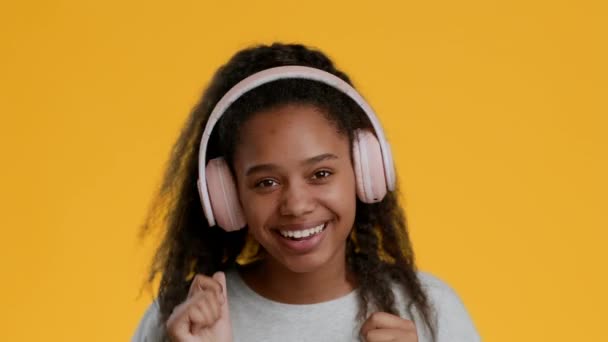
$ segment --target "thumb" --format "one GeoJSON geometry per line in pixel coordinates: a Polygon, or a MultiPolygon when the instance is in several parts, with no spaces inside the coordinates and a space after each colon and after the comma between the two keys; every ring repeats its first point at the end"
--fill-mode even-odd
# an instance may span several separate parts
{"type": "Polygon", "coordinates": [[[226,284],[226,278],[224,272],[217,272],[211,277],[220,283],[222,287],[224,299],[224,302],[221,307],[220,318],[214,325],[211,329],[212,331],[212,335],[216,337],[216,341],[221,342],[232,342],[232,330],[230,318],[229,313],[228,296],[226,284]]]}

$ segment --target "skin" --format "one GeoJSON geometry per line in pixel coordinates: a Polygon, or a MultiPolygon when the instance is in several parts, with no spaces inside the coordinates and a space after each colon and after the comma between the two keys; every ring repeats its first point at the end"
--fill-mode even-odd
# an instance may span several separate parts
{"type": "Polygon", "coordinates": [[[348,137],[336,133],[336,127],[325,118],[314,106],[288,105],[259,113],[248,120],[241,132],[241,139],[234,158],[234,166],[239,194],[250,232],[268,254],[264,261],[243,273],[243,278],[255,291],[272,300],[293,304],[307,304],[325,301],[345,295],[354,289],[354,285],[347,273],[345,261],[346,241],[354,223],[356,202],[355,178],[351,162],[348,137]],[[314,251],[301,254],[288,250],[281,245],[277,229],[301,225],[314,225],[328,221],[323,239],[314,251]]]}
{"type": "MultiPolygon", "coordinates": [[[[242,278],[254,291],[271,300],[292,304],[312,304],[336,299],[353,291],[356,286],[346,267],[346,242],[354,224],[356,204],[355,178],[351,158],[351,149],[347,136],[338,133],[336,127],[316,107],[305,105],[285,105],[257,113],[244,124],[233,161],[239,196],[251,234],[264,248],[267,256],[260,262],[240,270],[242,278]],[[311,250],[297,252],[285,247],[281,242],[278,229],[316,225],[324,222],[328,224],[319,243],[311,250]]],[[[229,341],[229,317],[225,297],[225,284],[222,277],[197,275],[193,283],[187,300],[176,308],[166,324],[172,341],[229,341]]],[[[361,337],[370,342],[392,341],[417,342],[416,328],[412,322],[390,314],[377,312],[371,315],[362,326],[361,337]]]]}
{"type": "Polygon", "coordinates": [[[166,323],[168,336],[170,341],[189,342],[232,342],[232,333],[227,300],[227,294],[225,280],[225,276],[222,272],[218,272],[211,277],[200,275],[196,275],[192,283],[186,300],[176,307],[166,323]]]}
{"type": "Polygon", "coordinates": [[[359,333],[365,342],[387,342],[391,341],[398,342],[417,342],[418,340],[416,328],[413,322],[391,314],[383,312],[374,312],[364,323],[359,333]]]}

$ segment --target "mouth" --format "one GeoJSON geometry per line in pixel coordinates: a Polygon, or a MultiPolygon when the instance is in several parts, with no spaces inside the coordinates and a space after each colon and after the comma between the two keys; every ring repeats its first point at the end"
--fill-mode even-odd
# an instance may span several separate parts
{"type": "Polygon", "coordinates": [[[305,229],[300,229],[288,230],[284,229],[278,230],[278,233],[284,238],[294,241],[301,241],[311,239],[316,236],[320,234],[327,228],[328,222],[325,222],[318,225],[305,229]]]}

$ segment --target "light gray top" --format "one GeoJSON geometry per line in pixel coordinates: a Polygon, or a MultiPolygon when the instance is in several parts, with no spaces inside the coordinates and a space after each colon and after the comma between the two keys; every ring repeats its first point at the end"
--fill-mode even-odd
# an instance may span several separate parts
{"type": "MultiPolygon", "coordinates": [[[[360,325],[356,319],[358,309],[357,294],[356,290],[342,297],[324,303],[301,305],[294,305],[275,302],[261,296],[247,286],[235,270],[226,273],[229,309],[233,332],[234,342],[266,341],[271,342],[311,342],[360,341],[358,336],[360,325]]],[[[437,313],[437,342],[474,342],[481,340],[466,309],[457,295],[448,285],[428,273],[419,272],[419,279],[437,313]]],[[[164,328],[160,321],[159,305],[155,302],[150,305],[133,336],[132,342],[165,342],[164,328]]],[[[408,302],[395,287],[395,297],[402,318],[413,319],[416,323],[419,342],[430,342],[429,334],[417,313],[412,318],[405,309],[408,302]]]]}

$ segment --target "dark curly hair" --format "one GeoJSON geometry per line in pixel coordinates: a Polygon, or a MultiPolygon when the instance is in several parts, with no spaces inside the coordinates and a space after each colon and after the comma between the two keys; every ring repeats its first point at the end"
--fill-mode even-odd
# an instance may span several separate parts
{"type": "MultiPolygon", "coordinates": [[[[167,320],[174,308],[186,299],[193,272],[208,275],[236,266],[235,261],[245,242],[247,229],[229,233],[216,226],[209,227],[202,211],[196,184],[197,178],[199,143],[210,112],[223,95],[238,82],[250,75],[268,68],[287,65],[302,65],[324,70],[352,84],[348,76],[336,68],[331,60],[321,52],[301,45],[276,43],[248,48],[237,53],[217,71],[199,103],[194,108],[173,148],[159,193],[152,205],[142,228],[142,236],[149,234],[158,223],[163,227],[164,236],[156,252],[149,271],[148,282],[153,282],[157,275],[161,275],[158,297],[163,323],[167,320]]],[[[359,299],[359,320],[364,321],[370,307],[393,314],[398,314],[393,291],[394,284],[411,300],[405,309],[412,314],[415,307],[434,339],[436,334],[435,313],[418,279],[414,256],[403,211],[399,204],[396,192],[389,192],[380,203],[366,204],[357,200],[355,223],[355,241],[348,240],[346,250],[346,262],[356,281],[359,299]]],[[[260,110],[287,104],[307,104],[319,108],[336,127],[337,131],[348,136],[352,144],[352,133],[357,128],[371,129],[371,124],[359,106],[344,94],[326,85],[313,81],[288,79],[271,82],[248,92],[231,105],[212,133],[207,154],[208,159],[223,155],[231,163],[242,123],[260,110]]]]}

